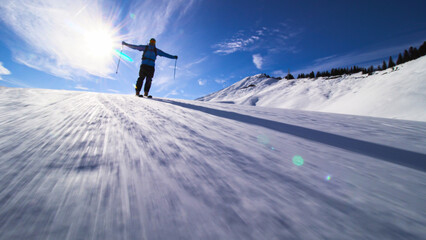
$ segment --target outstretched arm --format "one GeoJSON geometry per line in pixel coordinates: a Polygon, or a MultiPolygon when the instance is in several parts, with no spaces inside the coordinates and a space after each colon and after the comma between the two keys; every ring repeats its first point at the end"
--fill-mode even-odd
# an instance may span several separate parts
{"type": "Polygon", "coordinates": [[[161,50],[157,48],[157,54],[160,56],[166,57],[172,59],[176,59],[179,57],[175,56],[174,56],[164,52],[161,50]]]}
{"type": "Polygon", "coordinates": [[[132,49],[138,50],[140,51],[144,51],[144,50],[146,46],[147,45],[135,45],[129,44],[123,41],[122,44],[132,49]]]}

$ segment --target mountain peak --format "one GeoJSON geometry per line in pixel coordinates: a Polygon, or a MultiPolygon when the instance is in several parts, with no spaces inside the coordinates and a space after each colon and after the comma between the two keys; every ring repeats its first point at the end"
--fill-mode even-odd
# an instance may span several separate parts
{"type": "Polygon", "coordinates": [[[426,112],[423,104],[426,100],[426,82],[422,80],[426,79],[426,56],[385,70],[375,72],[371,75],[359,73],[332,77],[306,78],[290,80],[276,78],[272,78],[265,74],[258,74],[247,77],[226,88],[198,99],[202,101],[223,102],[246,105],[315,111],[359,115],[421,121],[426,121],[426,112]]]}

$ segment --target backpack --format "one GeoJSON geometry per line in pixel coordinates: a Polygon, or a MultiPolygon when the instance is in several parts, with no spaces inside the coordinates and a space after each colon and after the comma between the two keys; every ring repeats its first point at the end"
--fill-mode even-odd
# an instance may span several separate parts
{"type": "MultiPolygon", "coordinates": [[[[156,60],[149,58],[145,57],[145,55],[149,47],[149,45],[146,45],[145,50],[144,48],[144,52],[142,56],[142,60],[148,59],[154,61],[156,60]]],[[[154,45],[154,52],[157,57],[158,53],[157,55],[157,49],[154,45]]]]}

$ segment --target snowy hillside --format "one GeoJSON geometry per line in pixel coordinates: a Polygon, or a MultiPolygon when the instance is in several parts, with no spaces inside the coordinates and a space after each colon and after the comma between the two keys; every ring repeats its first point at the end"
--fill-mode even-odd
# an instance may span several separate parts
{"type": "Polygon", "coordinates": [[[426,234],[426,123],[247,106],[166,99],[142,99],[133,96],[51,90],[0,88],[0,239],[245,239],[423,239],[426,234]]]}
{"type": "Polygon", "coordinates": [[[263,75],[248,77],[222,90],[196,100],[231,103],[257,106],[315,111],[391,118],[420,121],[426,121],[426,56],[419,59],[398,66],[396,71],[389,69],[377,72],[371,76],[359,74],[347,75],[336,78],[300,79],[290,80],[279,80],[272,78],[267,78],[263,75]]]}

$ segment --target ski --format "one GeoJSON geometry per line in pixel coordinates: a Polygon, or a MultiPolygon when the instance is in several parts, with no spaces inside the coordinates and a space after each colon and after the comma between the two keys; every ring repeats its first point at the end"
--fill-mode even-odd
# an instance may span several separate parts
{"type": "Polygon", "coordinates": [[[152,96],[150,95],[146,96],[142,95],[136,95],[136,97],[145,98],[152,99],[152,96]]]}

